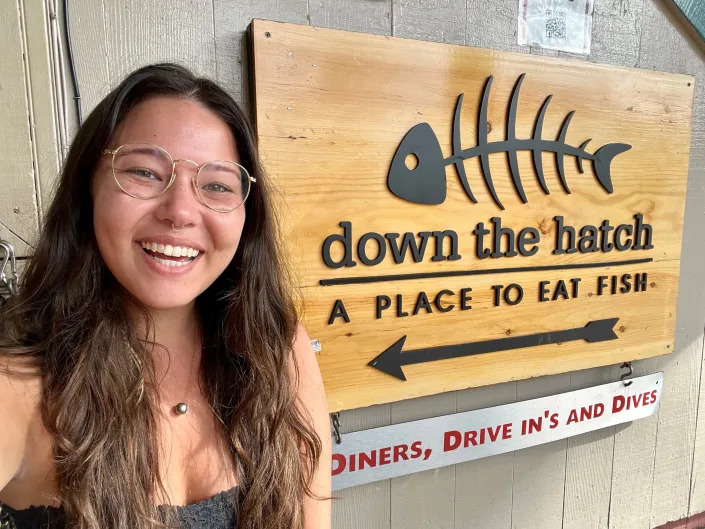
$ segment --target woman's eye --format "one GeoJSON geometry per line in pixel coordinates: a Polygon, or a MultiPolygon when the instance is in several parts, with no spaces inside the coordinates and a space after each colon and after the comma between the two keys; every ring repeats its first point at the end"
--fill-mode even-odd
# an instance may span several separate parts
{"type": "Polygon", "coordinates": [[[160,180],[159,176],[153,172],[147,169],[138,169],[137,168],[129,170],[130,173],[140,178],[147,179],[153,179],[160,180]]]}
{"type": "Polygon", "coordinates": [[[226,193],[231,191],[231,189],[224,185],[223,184],[212,183],[210,184],[204,185],[202,189],[206,191],[218,193],[226,193]]]}

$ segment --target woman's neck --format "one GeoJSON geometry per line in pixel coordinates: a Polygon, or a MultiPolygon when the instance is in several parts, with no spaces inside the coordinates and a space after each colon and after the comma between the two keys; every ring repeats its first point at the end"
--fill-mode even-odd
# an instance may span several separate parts
{"type": "Polygon", "coordinates": [[[154,356],[156,381],[160,385],[168,388],[190,383],[194,377],[194,372],[200,364],[201,354],[201,341],[200,326],[194,302],[189,306],[165,310],[150,309],[150,313],[153,324],[153,334],[148,338],[153,339],[155,345],[152,351],[154,356]]]}
{"type": "Polygon", "coordinates": [[[195,340],[200,336],[198,330],[199,324],[194,302],[188,306],[165,310],[153,309],[149,309],[154,326],[154,334],[155,342],[163,345],[169,349],[173,347],[177,349],[186,345],[191,346],[195,344],[195,340]]]}

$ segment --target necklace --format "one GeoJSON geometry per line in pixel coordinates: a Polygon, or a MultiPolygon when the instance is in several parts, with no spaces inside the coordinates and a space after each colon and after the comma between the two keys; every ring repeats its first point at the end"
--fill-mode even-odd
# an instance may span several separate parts
{"type": "MultiPolygon", "coordinates": [[[[196,367],[201,356],[195,353],[193,363],[185,393],[187,396],[190,389],[196,367]]],[[[182,415],[186,414],[189,408],[188,404],[185,402],[179,402],[172,407],[174,411],[177,415],[182,415]]]]}
{"type": "MultiPolygon", "coordinates": [[[[184,395],[188,395],[193,382],[194,374],[197,370],[198,365],[200,360],[200,354],[194,353],[194,360],[191,369],[189,373],[188,383],[185,389],[184,395]]],[[[186,414],[189,410],[189,406],[187,402],[181,401],[172,406],[172,411],[178,416],[186,414]]],[[[171,396],[163,387],[160,391],[166,396],[167,400],[171,400],[171,396]]]]}

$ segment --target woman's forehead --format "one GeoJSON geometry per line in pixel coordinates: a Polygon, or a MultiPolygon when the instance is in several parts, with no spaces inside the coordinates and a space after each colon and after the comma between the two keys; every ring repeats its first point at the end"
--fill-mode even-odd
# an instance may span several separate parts
{"type": "Polygon", "coordinates": [[[213,111],[202,104],[192,99],[169,96],[158,96],[142,101],[129,111],[122,122],[118,126],[110,141],[110,147],[114,148],[126,143],[152,143],[167,150],[174,159],[186,158],[194,160],[200,163],[211,160],[220,159],[239,161],[237,157],[237,147],[230,127],[213,111]]]}

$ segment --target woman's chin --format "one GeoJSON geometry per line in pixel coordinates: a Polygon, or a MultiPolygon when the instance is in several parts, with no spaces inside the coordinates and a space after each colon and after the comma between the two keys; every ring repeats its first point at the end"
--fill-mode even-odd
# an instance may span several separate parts
{"type": "Polygon", "coordinates": [[[149,294],[140,294],[132,292],[133,296],[149,310],[160,311],[165,311],[176,310],[192,306],[195,300],[196,296],[187,294],[183,295],[177,295],[173,292],[165,296],[155,296],[153,293],[149,294]]]}

